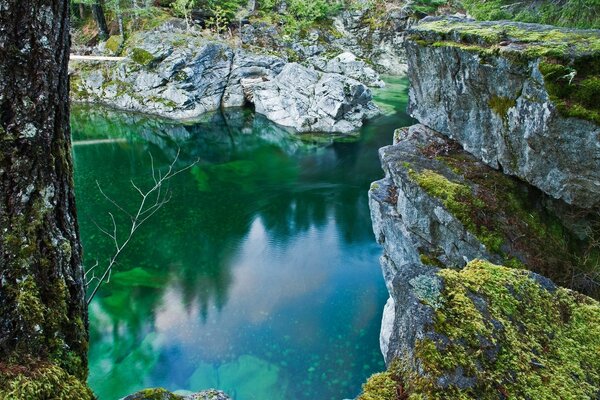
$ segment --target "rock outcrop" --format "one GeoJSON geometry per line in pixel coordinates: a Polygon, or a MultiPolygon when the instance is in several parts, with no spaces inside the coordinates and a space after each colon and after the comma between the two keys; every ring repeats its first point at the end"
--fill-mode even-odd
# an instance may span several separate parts
{"type": "Polygon", "coordinates": [[[412,30],[407,45],[411,81],[410,110],[421,124],[395,131],[394,144],[379,150],[385,178],[372,184],[369,195],[374,234],[384,249],[381,263],[390,298],[384,309],[380,341],[388,370],[366,382],[361,400],[408,398],[412,399],[597,398],[600,394],[600,360],[594,355],[600,351],[600,305],[599,266],[600,215],[598,211],[600,183],[600,105],[596,103],[600,89],[597,64],[600,59],[599,32],[555,29],[547,26],[507,23],[479,23],[456,19],[430,19],[412,30]]]}
{"type": "Polygon", "coordinates": [[[556,198],[581,207],[600,206],[600,72],[597,67],[600,62],[600,31],[586,31],[510,22],[478,22],[456,19],[427,19],[411,30],[407,48],[411,84],[409,112],[422,123],[458,141],[466,150],[493,167],[525,180],[556,198]]]}
{"type": "Polygon", "coordinates": [[[255,111],[280,125],[292,127],[302,132],[314,131],[331,132],[351,132],[359,128],[365,120],[378,114],[379,110],[371,100],[371,92],[366,86],[356,80],[332,73],[322,73],[304,67],[295,63],[290,63],[285,66],[281,73],[272,80],[253,85],[255,111]]]}
{"type": "MultiPolygon", "coordinates": [[[[566,285],[593,265],[584,265],[590,242],[577,238],[577,224],[563,212],[560,203],[525,183],[506,176],[481,162],[463,150],[457,143],[421,124],[396,131],[393,145],[382,148],[379,154],[387,177],[372,184],[369,194],[375,236],[384,249],[381,263],[390,298],[385,306],[380,339],[383,354],[389,369],[386,374],[373,379],[398,381],[406,393],[431,398],[446,396],[454,398],[490,398],[503,395],[519,398],[530,392],[535,397],[543,398],[549,387],[564,385],[563,393],[578,393],[580,398],[593,397],[600,389],[600,365],[588,359],[590,352],[600,349],[600,339],[578,334],[578,329],[595,324],[600,316],[600,304],[588,297],[556,286],[551,280],[530,270],[537,271],[566,285]],[[579,321],[557,318],[565,304],[579,315],[579,321]],[[564,374],[563,363],[574,371],[595,371],[592,375],[564,374]],[[569,346],[575,356],[563,354],[562,346],[569,346]],[[541,343],[547,344],[548,350],[537,353],[541,343]],[[535,383],[543,378],[548,385],[535,383]],[[521,341],[526,344],[519,348],[514,347],[521,341]]],[[[382,387],[384,381],[366,387],[382,387]]],[[[582,282],[581,291],[591,287],[582,282]]],[[[596,287],[589,294],[599,295],[596,287]]]]}
{"type": "Polygon", "coordinates": [[[370,60],[378,72],[396,75],[404,74],[407,70],[406,55],[403,43],[407,35],[407,30],[419,19],[408,5],[390,10],[380,10],[376,7],[351,10],[345,10],[334,18],[334,26],[340,34],[332,41],[336,47],[355,54],[361,58],[370,60]]]}
{"type": "Polygon", "coordinates": [[[125,52],[128,60],[124,62],[76,62],[71,64],[71,88],[73,101],[100,103],[121,109],[148,113],[174,119],[190,119],[218,109],[253,104],[269,119],[300,131],[348,132],[359,128],[364,120],[377,114],[377,108],[371,101],[371,93],[366,86],[346,75],[356,75],[377,83],[379,77],[374,71],[357,61],[338,61],[336,69],[349,74],[331,73],[324,74],[298,64],[288,64],[287,71],[294,70],[297,75],[282,73],[287,62],[276,56],[250,53],[241,49],[233,49],[224,43],[207,40],[201,37],[177,32],[167,32],[160,30],[137,34],[129,40],[125,52]],[[285,117],[273,110],[277,105],[269,103],[268,97],[290,105],[289,115],[285,117]],[[314,78],[308,82],[300,82],[299,77],[314,78]],[[261,93],[256,96],[257,87],[261,93]]]}

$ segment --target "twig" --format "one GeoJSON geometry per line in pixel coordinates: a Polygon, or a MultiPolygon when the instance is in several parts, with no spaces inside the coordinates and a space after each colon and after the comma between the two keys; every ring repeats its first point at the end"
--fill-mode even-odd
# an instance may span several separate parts
{"type": "Polygon", "coordinates": [[[191,168],[199,162],[199,159],[179,170],[175,170],[175,165],[178,160],[180,153],[179,148],[173,161],[169,165],[167,172],[163,175],[161,171],[156,171],[154,164],[154,159],[151,153],[149,153],[151,162],[151,172],[154,185],[146,191],[142,190],[133,180],[130,181],[132,186],[140,197],[140,202],[135,212],[131,213],[104,192],[98,182],[96,182],[98,189],[103,196],[121,212],[129,217],[131,223],[128,232],[122,241],[118,241],[118,229],[115,217],[112,212],[108,212],[112,225],[112,232],[102,228],[94,221],[99,230],[113,241],[115,248],[115,253],[110,257],[107,265],[100,277],[96,276],[94,271],[98,266],[98,262],[92,267],[85,272],[86,288],[93,282],[97,282],[92,292],[86,301],[88,306],[100,288],[105,283],[109,283],[113,267],[116,263],[120,255],[132,239],[136,231],[161,208],[171,200],[172,194],[170,190],[162,190],[162,186],[169,180],[181,173],[191,168]],[[87,276],[91,273],[91,277],[87,276]]]}

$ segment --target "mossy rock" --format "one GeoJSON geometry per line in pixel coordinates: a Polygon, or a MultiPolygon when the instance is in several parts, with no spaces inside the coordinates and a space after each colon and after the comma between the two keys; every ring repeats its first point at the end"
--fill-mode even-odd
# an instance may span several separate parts
{"type": "Polygon", "coordinates": [[[372,377],[364,387],[360,399],[368,400],[425,399],[559,399],[596,399],[600,391],[600,306],[597,301],[570,290],[554,286],[549,280],[527,271],[498,266],[485,261],[474,260],[461,270],[441,269],[437,274],[443,281],[436,308],[425,303],[433,316],[433,323],[425,328],[425,334],[415,342],[414,359],[397,359],[388,372],[372,377]]]}
{"type": "Polygon", "coordinates": [[[140,48],[133,48],[131,51],[131,58],[134,62],[143,66],[147,66],[149,65],[154,61],[155,57],[151,53],[144,49],[140,48]]]}
{"type": "Polygon", "coordinates": [[[148,389],[145,389],[131,395],[127,396],[124,400],[182,400],[183,398],[182,396],[176,395],[163,388],[152,388],[148,389]]]}
{"type": "Polygon", "coordinates": [[[104,47],[114,55],[119,55],[123,47],[124,41],[123,36],[117,35],[113,35],[107,40],[104,47]]]}
{"type": "Polygon", "coordinates": [[[469,154],[456,142],[422,125],[415,125],[396,132],[395,145],[381,149],[383,167],[404,195],[390,194],[381,181],[372,185],[371,191],[383,190],[380,200],[404,208],[399,212],[416,213],[421,217],[415,219],[407,218],[403,219],[414,247],[416,258],[424,265],[439,267],[463,267],[466,259],[482,258],[519,269],[528,269],[550,278],[559,285],[573,289],[595,298],[600,298],[600,285],[593,282],[600,271],[600,245],[600,216],[596,210],[586,210],[568,205],[545,194],[535,187],[492,168],[469,154]],[[401,205],[397,204],[399,198],[405,199],[401,205]]]}

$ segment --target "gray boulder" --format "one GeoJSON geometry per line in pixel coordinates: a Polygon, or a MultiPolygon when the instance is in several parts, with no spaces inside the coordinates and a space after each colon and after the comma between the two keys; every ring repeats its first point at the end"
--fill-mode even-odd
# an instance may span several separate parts
{"type": "Polygon", "coordinates": [[[315,131],[320,132],[351,132],[362,126],[363,121],[378,114],[379,110],[373,102],[370,90],[363,84],[355,80],[339,74],[323,73],[302,66],[296,63],[290,63],[285,66],[279,75],[272,80],[267,82],[256,84],[253,89],[256,112],[264,115],[269,119],[281,125],[291,127],[301,132],[315,131]]]}
{"type": "Polygon", "coordinates": [[[390,394],[402,393],[410,398],[496,398],[505,391],[516,398],[553,396],[559,389],[566,397],[576,392],[579,399],[597,395],[600,380],[574,371],[598,370],[588,361],[595,358],[588,349],[599,345],[600,341],[586,330],[596,328],[595,320],[600,316],[596,301],[572,290],[560,288],[549,279],[528,270],[543,272],[570,285],[573,281],[564,275],[564,266],[580,263],[583,258],[579,250],[564,245],[569,239],[568,228],[549,205],[557,202],[526,183],[507,177],[468,154],[455,142],[423,125],[416,125],[395,131],[393,145],[382,148],[379,153],[386,178],[371,184],[369,199],[375,237],[384,249],[381,265],[390,297],[384,309],[379,343],[389,371],[374,375],[365,386],[361,399],[377,398],[383,382],[395,389],[390,394]],[[576,322],[569,316],[561,318],[565,303],[583,319],[576,322]],[[552,382],[561,382],[566,376],[568,383],[547,391],[552,382]],[[577,332],[578,323],[586,333],[581,337],[577,332]],[[558,331],[570,333],[559,339],[558,331]],[[539,382],[531,386],[525,382],[539,382]]]}

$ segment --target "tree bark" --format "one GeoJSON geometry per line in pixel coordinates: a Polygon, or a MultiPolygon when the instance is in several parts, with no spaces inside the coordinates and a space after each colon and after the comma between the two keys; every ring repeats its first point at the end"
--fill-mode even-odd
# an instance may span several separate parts
{"type": "Polygon", "coordinates": [[[87,373],[87,316],[81,250],[73,189],[71,148],[69,122],[69,96],[68,65],[70,45],[68,0],[0,0],[0,363],[22,363],[27,359],[52,363],[85,381],[87,373]]]}
{"type": "Polygon", "coordinates": [[[106,40],[109,36],[109,32],[107,23],[105,17],[104,10],[102,4],[98,1],[91,5],[93,16],[97,24],[99,30],[100,36],[102,40],[106,40]]]}

